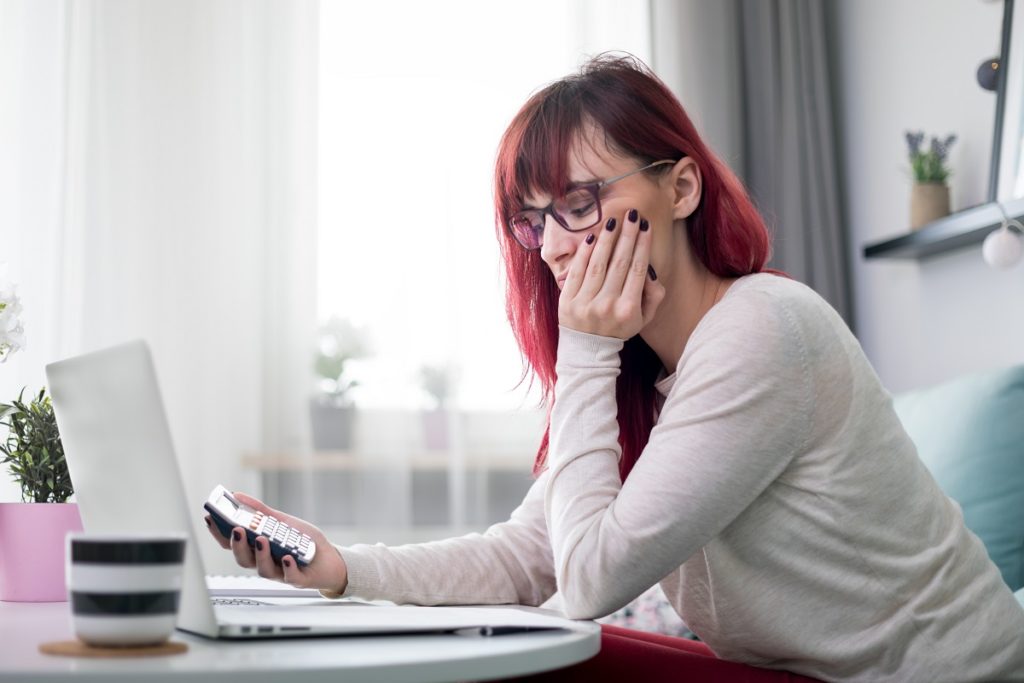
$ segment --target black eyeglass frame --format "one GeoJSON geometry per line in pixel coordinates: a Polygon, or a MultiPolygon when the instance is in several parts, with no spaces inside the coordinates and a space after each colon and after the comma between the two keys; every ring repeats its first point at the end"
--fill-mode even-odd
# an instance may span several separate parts
{"type": "Polygon", "coordinates": [[[544,216],[549,215],[566,231],[575,233],[588,230],[601,223],[603,216],[603,211],[600,198],[600,190],[620,180],[665,164],[675,164],[679,160],[665,159],[653,162],[635,170],[607,179],[573,188],[572,192],[585,190],[590,192],[597,207],[597,216],[595,221],[584,227],[574,228],[570,227],[565,219],[554,210],[555,204],[564,198],[564,195],[553,200],[546,206],[542,208],[534,208],[517,211],[510,216],[506,224],[506,228],[517,243],[527,251],[536,251],[542,248],[543,242],[534,246],[529,246],[520,238],[514,226],[517,217],[523,217],[529,214],[537,214],[540,218],[539,225],[530,220],[531,228],[536,232],[539,226],[539,240],[543,240],[544,216]]]}

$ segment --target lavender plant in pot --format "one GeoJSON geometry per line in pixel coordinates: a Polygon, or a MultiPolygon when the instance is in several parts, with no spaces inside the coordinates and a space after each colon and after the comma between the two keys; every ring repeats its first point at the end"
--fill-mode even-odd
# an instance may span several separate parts
{"type": "Polygon", "coordinates": [[[911,200],[911,229],[916,230],[950,213],[950,193],[947,181],[951,173],[948,161],[949,151],[956,138],[952,133],[943,140],[933,136],[930,145],[926,150],[922,145],[926,134],[922,132],[909,132],[905,133],[909,151],[909,157],[915,183],[912,189],[911,200]]]}

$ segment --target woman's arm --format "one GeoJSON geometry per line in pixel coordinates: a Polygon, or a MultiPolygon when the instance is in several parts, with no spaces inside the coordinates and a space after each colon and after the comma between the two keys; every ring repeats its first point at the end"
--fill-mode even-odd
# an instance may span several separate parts
{"type": "Polygon", "coordinates": [[[808,378],[806,346],[800,329],[783,305],[748,301],[723,303],[734,309],[697,328],[680,363],[676,380],[647,445],[624,485],[619,480],[615,387],[622,341],[561,328],[545,502],[558,587],[568,617],[597,618],[615,610],[673,571],[733,521],[783,470],[809,439],[811,407],[814,399],[808,378]]]}
{"type": "Polygon", "coordinates": [[[389,547],[382,544],[337,547],[348,567],[348,584],[341,596],[390,600],[395,602],[425,605],[456,604],[509,604],[540,605],[555,592],[552,554],[544,520],[543,497],[547,475],[542,475],[534,484],[508,521],[494,525],[482,534],[477,533],[435,542],[389,547]]]}

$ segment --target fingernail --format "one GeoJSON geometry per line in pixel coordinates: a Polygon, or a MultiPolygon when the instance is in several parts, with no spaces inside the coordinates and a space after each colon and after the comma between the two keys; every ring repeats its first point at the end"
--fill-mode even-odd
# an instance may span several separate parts
{"type": "Polygon", "coordinates": [[[290,568],[292,567],[292,563],[290,557],[285,557],[282,562],[285,567],[290,568]]]}
{"type": "Polygon", "coordinates": [[[653,281],[657,280],[657,275],[653,267],[654,266],[648,265],[648,274],[651,280],[653,281]]]}
{"type": "Polygon", "coordinates": [[[628,220],[631,222],[636,222],[638,218],[638,211],[635,209],[631,209],[629,212],[628,216],[628,220]]]}
{"type": "Polygon", "coordinates": [[[642,231],[647,231],[649,228],[649,221],[646,219],[642,219],[640,222],[639,226],[639,230],[642,231]]]}
{"type": "Polygon", "coordinates": [[[616,219],[613,217],[608,219],[605,226],[608,231],[613,231],[616,225],[616,219]]]}
{"type": "Polygon", "coordinates": [[[258,551],[262,551],[263,549],[263,543],[262,539],[257,539],[255,543],[256,547],[258,551]]]}
{"type": "Polygon", "coordinates": [[[241,541],[241,534],[239,531],[235,530],[234,532],[233,530],[232,536],[235,541],[241,541]]]}
{"type": "Polygon", "coordinates": [[[593,243],[595,240],[595,236],[593,233],[589,233],[585,239],[585,241],[588,245],[593,243]]]}
{"type": "Polygon", "coordinates": [[[206,524],[207,528],[211,526],[211,520],[208,518],[204,518],[204,520],[206,524]]]}

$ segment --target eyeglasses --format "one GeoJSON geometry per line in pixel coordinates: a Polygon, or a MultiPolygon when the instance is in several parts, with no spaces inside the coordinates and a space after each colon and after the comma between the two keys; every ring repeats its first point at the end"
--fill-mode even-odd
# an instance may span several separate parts
{"type": "Polygon", "coordinates": [[[675,160],[666,159],[657,161],[627,173],[601,181],[575,187],[563,196],[556,199],[544,208],[523,210],[515,213],[509,218],[508,227],[513,237],[525,250],[539,250],[542,246],[546,214],[550,214],[561,227],[570,232],[577,232],[589,229],[600,223],[602,219],[600,193],[603,188],[625,178],[661,165],[677,163],[675,160]]]}

